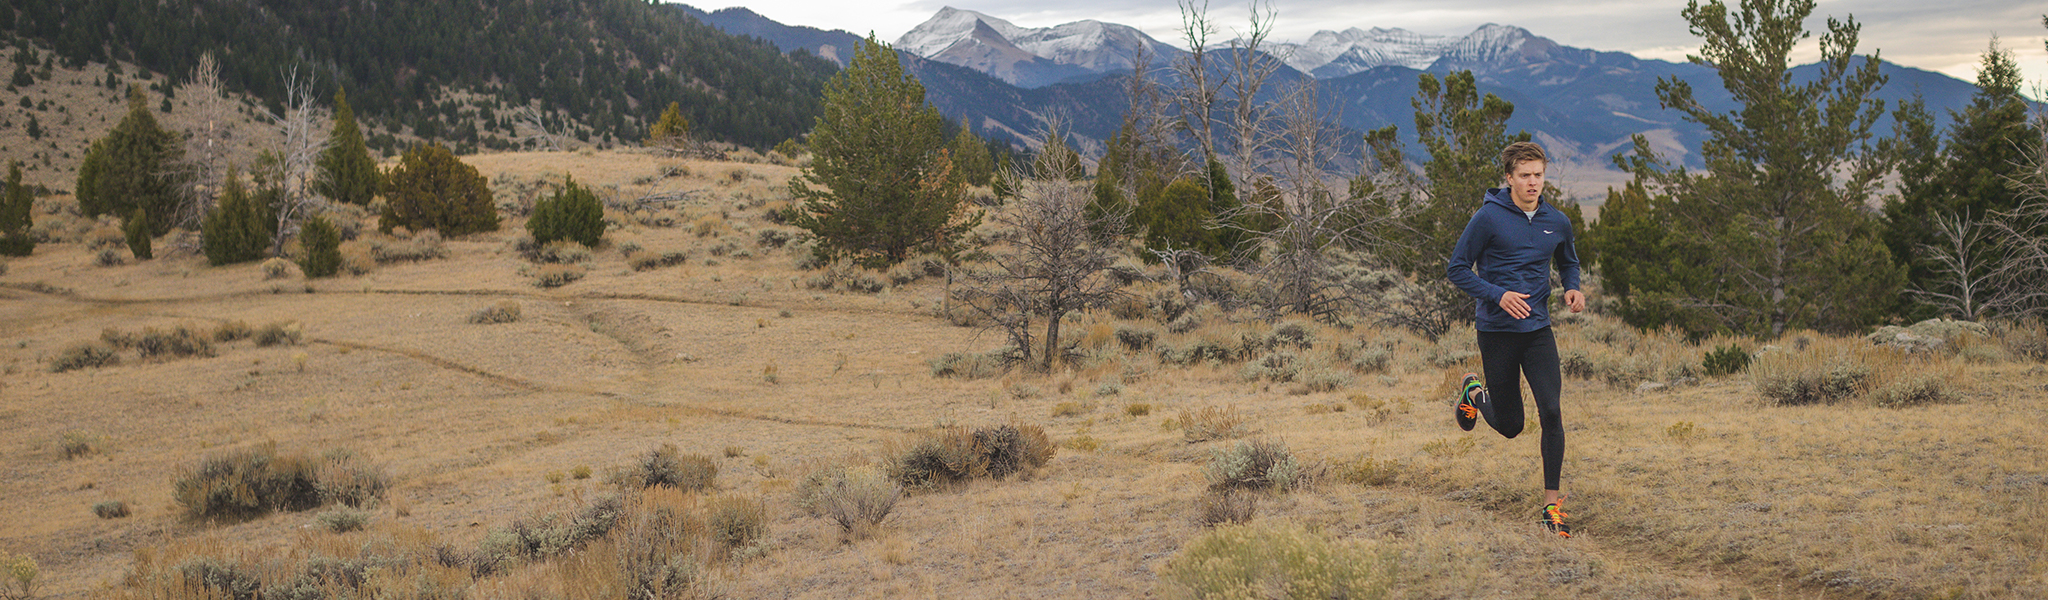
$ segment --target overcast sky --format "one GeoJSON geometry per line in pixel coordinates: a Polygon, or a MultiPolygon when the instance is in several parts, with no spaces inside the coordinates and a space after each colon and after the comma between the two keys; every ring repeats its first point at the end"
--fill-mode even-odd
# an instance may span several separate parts
{"type": "MultiPolygon", "coordinates": [[[[1629,52],[1639,57],[1681,61],[1699,46],[1681,15],[1684,3],[1581,0],[1518,1],[1488,0],[1278,0],[1272,3],[1279,12],[1275,40],[1301,42],[1318,30],[1381,27],[1405,29],[1425,34],[1462,35],[1487,22],[1518,26],[1570,47],[1629,52]]],[[[1994,35],[2017,58],[2026,79],[2025,87],[2037,100],[2044,97],[2041,88],[2048,85],[2048,30],[2041,23],[2048,4],[2014,0],[1820,0],[1807,25],[1808,31],[1825,31],[1826,18],[1852,16],[1862,24],[1858,53],[1878,49],[1885,60],[1974,81],[1981,56],[1994,35]]],[[[1043,27],[1092,18],[1137,27],[1163,42],[1178,44],[1179,11],[1173,0],[908,0],[697,0],[686,3],[707,10],[741,5],[784,24],[847,30],[864,36],[871,31],[890,43],[945,6],[977,11],[1026,27],[1043,27]]],[[[1211,0],[1210,17],[1224,29],[1223,39],[1247,21],[1248,4],[1240,0],[1211,0]]],[[[1808,63],[1819,55],[1814,41],[1810,38],[1796,60],[1808,63]]]]}

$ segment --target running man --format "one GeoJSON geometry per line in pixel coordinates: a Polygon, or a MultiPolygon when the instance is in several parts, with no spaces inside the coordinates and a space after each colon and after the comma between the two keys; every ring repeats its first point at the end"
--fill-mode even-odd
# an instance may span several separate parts
{"type": "Polygon", "coordinates": [[[1560,405],[1561,377],[1559,358],[1549,316],[1550,270],[1553,258],[1562,276],[1565,303],[1573,313],[1583,311],[1586,299],[1580,289],[1580,272],[1569,218],[1541,197],[1548,159],[1540,146],[1531,142],[1515,142],[1501,151],[1500,164],[1507,187],[1490,189],[1460,237],[1447,265],[1449,280],[1476,300],[1477,343],[1485,374],[1483,388],[1479,375],[1467,373],[1458,393],[1456,419],[1461,428],[1470,431],[1480,417],[1506,438],[1514,438],[1523,431],[1526,418],[1519,379],[1526,377],[1539,415],[1545,492],[1541,520],[1558,535],[1570,537],[1563,510],[1564,497],[1559,491],[1564,449],[1564,437],[1560,405]]]}

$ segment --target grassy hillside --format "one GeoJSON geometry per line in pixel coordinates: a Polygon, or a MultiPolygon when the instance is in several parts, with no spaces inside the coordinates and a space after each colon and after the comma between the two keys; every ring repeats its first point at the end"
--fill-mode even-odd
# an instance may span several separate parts
{"type": "Polygon", "coordinates": [[[1359,568],[1342,575],[1393,598],[2033,597],[2048,593],[2048,450],[2033,442],[2048,417],[2042,331],[2001,329],[1916,356],[1802,332],[1774,341],[1714,340],[1705,345],[1631,330],[1601,315],[1566,319],[1557,329],[1568,369],[1566,490],[1578,537],[1560,540],[1534,524],[1540,479],[1537,441],[1458,431],[1448,413],[1450,383],[1477,364],[1468,335],[1433,343],[1399,331],[1270,321],[1206,306],[1166,323],[1156,300],[1176,297],[1169,284],[1139,280],[1122,307],[1078,318],[1085,358],[1056,375],[935,376],[934,362],[964,366],[1003,340],[942,315],[945,283],[909,267],[884,273],[802,267],[808,250],[765,216],[787,202],[788,165],[670,160],[630,151],[472,155],[503,203],[517,207],[566,174],[599,190],[617,227],[604,247],[542,265],[521,255],[517,216],[505,231],[457,239],[364,233],[343,248],[357,274],[311,281],[257,264],[212,268],[175,240],[158,241],[158,260],[101,266],[97,226],[68,218],[61,196],[43,203],[67,236],[0,271],[0,448],[1,553],[34,558],[40,597],[207,597],[166,587],[183,577],[266,587],[409,590],[398,597],[610,597],[610,587],[671,574],[689,594],[748,598],[963,597],[1188,597],[1190,556],[1268,557],[1317,547],[1359,568]],[[817,485],[839,469],[885,474],[946,426],[1003,426],[1040,427],[1056,447],[1045,465],[1014,475],[910,490],[878,526],[849,532],[814,513],[817,485]],[[333,448],[355,456],[308,472],[382,494],[354,509],[334,503],[243,518],[189,518],[175,486],[205,459],[266,448],[316,464],[333,448]],[[1217,457],[1253,440],[1283,444],[1299,467],[1289,489],[1212,494],[1217,457]],[[1862,373],[1831,403],[1782,406],[1758,390],[1838,372],[1862,373]],[[717,470],[701,492],[643,491],[627,482],[652,464],[657,471],[709,464],[717,470]],[[1706,376],[1702,356],[1726,343],[1759,354],[1749,372],[1706,376]],[[52,372],[77,344],[109,343],[119,364],[52,372]],[[1204,523],[1249,512],[1252,535],[1226,540],[1204,523]],[[188,357],[161,341],[181,327],[211,342],[188,357]],[[582,541],[577,553],[518,550],[515,541],[582,541]],[[691,561],[646,566],[626,559],[657,546],[691,561]],[[507,304],[518,318],[490,325],[472,321],[507,304]],[[559,288],[536,285],[543,273],[580,272],[559,288]],[[648,460],[667,443],[681,466],[648,460]],[[578,529],[604,513],[617,525],[578,529]]]}

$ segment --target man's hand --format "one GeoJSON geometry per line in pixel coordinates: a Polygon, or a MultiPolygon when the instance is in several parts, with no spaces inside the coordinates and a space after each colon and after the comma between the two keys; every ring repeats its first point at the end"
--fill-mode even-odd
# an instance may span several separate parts
{"type": "Polygon", "coordinates": [[[1499,299],[1499,305],[1511,315],[1517,319],[1527,318],[1531,314],[1531,310],[1525,300],[1529,295],[1507,290],[1499,299]]]}
{"type": "Polygon", "coordinates": [[[1564,295],[1564,299],[1571,312],[1575,313],[1582,312],[1585,308],[1585,295],[1579,290],[1573,290],[1567,290],[1564,295]]]}

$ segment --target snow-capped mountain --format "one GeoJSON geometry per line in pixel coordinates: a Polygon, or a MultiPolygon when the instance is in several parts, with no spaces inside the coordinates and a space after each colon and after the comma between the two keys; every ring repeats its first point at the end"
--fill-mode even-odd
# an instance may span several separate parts
{"type": "Polygon", "coordinates": [[[1347,76],[1381,66],[1399,66],[1421,70],[1429,69],[1440,61],[1466,65],[1492,63],[1517,54],[1546,50],[1556,45],[1519,27],[1487,24],[1464,36],[1428,35],[1396,28],[1349,29],[1342,31],[1319,31],[1303,43],[1271,43],[1272,50],[1294,68],[1322,79],[1347,76]]]}
{"type": "Polygon", "coordinates": [[[915,55],[988,73],[1009,83],[1025,87],[1038,87],[1076,78],[1129,69],[1134,54],[1142,47],[1154,62],[1167,60],[1181,51],[1161,43],[1133,27],[1092,20],[1079,21],[1046,28],[1022,28],[1004,20],[973,11],[947,7],[897,40],[895,48],[915,55]]]}

